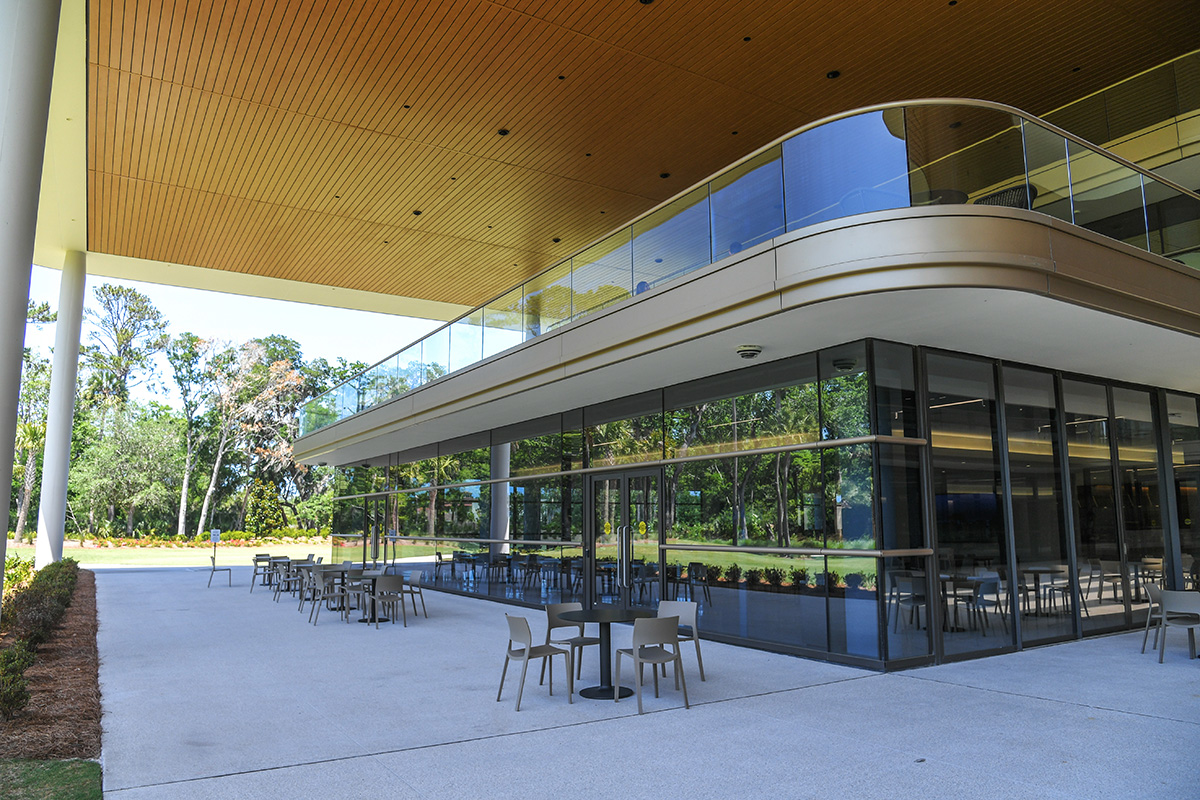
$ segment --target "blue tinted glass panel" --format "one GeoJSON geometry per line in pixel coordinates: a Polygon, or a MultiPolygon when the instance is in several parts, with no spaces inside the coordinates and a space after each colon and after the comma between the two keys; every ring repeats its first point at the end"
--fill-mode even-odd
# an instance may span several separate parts
{"type": "Polygon", "coordinates": [[[726,173],[710,183],[713,261],[738,252],[784,232],[783,191],[780,148],[776,147],[726,173]]]}
{"type": "Polygon", "coordinates": [[[787,190],[787,230],[792,230],[824,221],[867,212],[908,206],[909,202],[903,109],[890,109],[855,116],[823,125],[792,138],[783,144],[784,173],[787,190]]]}
{"type": "Polygon", "coordinates": [[[633,224],[633,251],[634,293],[636,294],[710,263],[710,238],[708,188],[704,186],[633,224]]]}

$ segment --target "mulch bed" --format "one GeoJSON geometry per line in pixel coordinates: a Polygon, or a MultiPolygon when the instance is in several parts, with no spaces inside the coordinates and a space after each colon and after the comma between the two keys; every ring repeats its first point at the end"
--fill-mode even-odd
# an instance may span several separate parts
{"type": "Polygon", "coordinates": [[[49,640],[38,648],[36,662],[25,672],[31,696],[29,704],[17,718],[7,721],[0,720],[0,758],[49,759],[83,758],[98,759],[101,751],[101,710],[98,671],[97,632],[94,572],[79,569],[77,583],[71,602],[60,625],[49,640]]]}

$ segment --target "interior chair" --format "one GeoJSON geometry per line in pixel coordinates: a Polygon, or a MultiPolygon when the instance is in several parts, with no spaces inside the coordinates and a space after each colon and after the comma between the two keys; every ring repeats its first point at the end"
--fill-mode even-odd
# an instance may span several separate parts
{"type": "MultiPolygon", "coordinates": [[[[698,606],[695,601],[660,601],[657,612],[657,617],[668,617],[675,616],[679,618],[679,626],[677,632],[678,642],[693,641],[696,650],[699,673],[702,681],[706,681],[701,653],[697,622],[698,606]]],[[[665,675],[665,663],[663,667],[665,675]]]]}
{"type": "Polygon", "coordinates": [[[440,582],[441,578],[441,572],[446,562],[441,552],[437,551],[435,554],[435,564],[434,568],[435,578],[435,583],[440,582]]]}
{"type": "Polygon", "coordinates": [[[418,596],[421,601],[421,607],[425,618],[428,618],[424,600],[421,581],[423,576],[422,571],[416,570],[406,572],[401,590],[401,595],[408,595],[411,599],[415,616],[417,612],[416,603],[418,596]]]}
{"type": "Polygon", "coordinates": [[[889,595],[889,610],[893,601],[896,606],[896,617],[893,627],[893,632],[897,632],[901,616],[903,611],[908,610],[908,624],[920,628],[921,624],[921,609],[925,607],[928,614],[924,576],[914,576],[910,570],[900,570],[888,574],[891,584],[889,595]]]}
{"type": "Polygon", "coordinates": [[[393,625],[398,612],[402,617],[403,625],[407,628],[407,617],[404,599],[404,591],[406,582],[404,576],[391,574],[378,577],[374,582],[374,590],[369,597],[376,630],[379,626],[380,611],[388,615],[393,625]]]}
{"type": "Polygon", "coordinates": [[[1080,567],[1077,576],[1078,581],[1074,586],[1069,578],[1063,583],[1052,583],[1050,587],[1051,595],[1051,607],[1055,608],[1057,604],[1054,598],[1060,595],[1062,599],[1064,613],[1070,613],[1071,609],[1069,598],[1070,594],[1077,586],[1078,590],[1076,596],[1084,616],[1090,616],[1090,611],[1086,603],[1084,587],[1085,580],[1090,582],[1091,576],[1091,571],[1089,567],[1080,567]]]}
{"type": "Polygon", "coordinates": [[[516,711],[519,711],[520,704],[529,661],[533,659],[542,659],[544,663],[549,662],[550,681],[549,692],[553,696],[553,656],[561,655],[565,658],[569,692],[569,703],[573,703],[573,689],[574,677],[570,651],[551,645],[533,645],[531,633],[528,622],[524,617],[515,617],[505,614],[509,629],[509,638],[500,685],[497,695],[497,702],[500,702],[508,665],[511,660],[521,661],[522,667],[516,701],[516,711]]]}
{"type": "MultiPolygon", "coordinates": [[[[568,603],[547,604],[545,608],[547,617],[546,645],[567,646],[571,653],[572,662],[576,665],[577,677],[581,677],[582,659],[582,647],[599,644],[599,638],[586,636],[584,623],[561,620],[559,615],[564,612],[582,610],[582,604],[578,602],[566,602],[568,603]],[[573,629],[576,635],[565,638],[556,639],[552,638],[552,632],[557,629],[573,629]]],[[[544,679],[545,675],[545,663],[544,661],[539,686],[544,679]]]]}
{"type": "Polygon", "coordinates": [[[1189,658],[1196,659],[1195,630],[1200,627],[1200,592],[1161,590],[1161,637],[1159,641],[1159,662],[1163,662],[1167,630],[1171,627],[1180,627],[1187,628],[1189,633],[1189,658]]]}
{"type": "Polygon", "coordinates": [[[224,571],[224,572],[228,573],[229,583],[230,587],[232,584],[232,571],[230,567],[220,568],[216,567],[215,556],[210,556],[209,555],[212,567],[208,582],[208,586],[210,589],[213,576],[218,572],[224,571]]]}
{"type": "Polygon", "coordinates": [[[1034,185],[1027,183],[1023,183],[1016,186],[1000,190],[979,198],[973,202],[978,205],[986,205],[1025,209],[1031,209],[1034,201],[1039,193],[1034,185]]]}
{"type": "Polygon", "coordinates": [[[1104,584],[1109,585],[1113,601],[1122,603],[1125,590],[1125,573],[1122,568],[1121,562],[1101,560],[1100,564],[1102,580],[1099,592],[1101,601],[1103,600],[1104,584]],[[1118,587],[1121,591],[1121,599],[1118,598],[1118,587]]]}
{"type": "Polygon", "coordinates": [[[955,597],[956,608],[960,604],[966,608],[974,626],[975,622],[979,624],[984,636],[986,636],[989,625],[987,610],[994,607],[1000,617],[1007,633],[1007,622],[1000,598],[999,574],[995,572],[984,572],[979,575],[971,592],[964,594],[960,594],[955,597]]]}
{"type": "Polygon", "coordinates": [[[256,583],[257,583],[261,577],[264,581],[269,581],[271,574],[271,558],[269,553],[259,553],[254,556],[253,561],[254,570],[252,576],[250,584],[250,592],[252,593],[256,583]]]}
{"type": "Polygon", "coordinates": [[[708,569],[707,565],[700,562],[689,562],[688,567],[687,579],[688,585],[688,593],[690,599],[695,599],[694,587],[699,587],[706,602],[711,603],[711,598],[708,569]]]}
{"type": "Polygon", "coordinates": [[[639,618],[634,621],[631,648],[618,649],[616,655],[616,667],[614,681],[614,703],[619,701],[621,684],[620,675],[622,657],[632,658],[636,682],[636,692],[639,714],[643,714],[642,689],[645,664],[651,663],[656,699],[659,695],[658,664],[673,663],[676,688],[682,687],[685,708],[689,708],[678,633],[680,621],[678,615],[652,618],[639,618]]]}

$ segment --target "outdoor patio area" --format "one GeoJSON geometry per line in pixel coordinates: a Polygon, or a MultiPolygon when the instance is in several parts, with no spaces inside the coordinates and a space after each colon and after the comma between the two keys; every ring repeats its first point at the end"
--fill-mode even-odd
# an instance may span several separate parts
{"type": "MultiPolygon", "coordinates": [[[[409,613],[408,626],[344,623],[337,613],[323,613],[315,627],[286,594],[278,603],[261,586],[249,593],[250,567],[233,567],[232,589],[220,573],[208,589],[209,568],[96,569],[104,721],[103,758],[105,795],[114,798],[350,798],[571,797],[589,789],[629,797],[727,798],[744,796],[894,798],[901,797],[1184,798],[1200,794],[1200,660],[1189,660],[1185,633],[1173,629],[1162,666],[1154,653],[1141,654],[1141,631],[1046,647],[1005,656],[886,674],[704,641],[705,682],[701,682],[690,644],[683,651],[691,709],[666,679],[660,699],[648,690],[642,717],[633,698],[615,703],[579,698],[569,705],[559,659],[551,698],[531,665],[519,713],[513,709],[521,666],[510,666],[502,702],[495,701],[508,635],[504,613],[527,616],[536,642],[545,635],[544,613],[426,589],[429,619],[409,613]]],[[[585,649],[581,687],[597,683],[597,647],[585,649]]],[[[615,625],[614,647],[628,647],[631,627],[615,625]]]]}

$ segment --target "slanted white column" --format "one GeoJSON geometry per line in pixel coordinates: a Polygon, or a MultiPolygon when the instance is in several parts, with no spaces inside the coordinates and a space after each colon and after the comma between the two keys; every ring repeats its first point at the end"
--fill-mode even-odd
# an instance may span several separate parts
{"type": "MultiPolygon", "coordinates": [[[[491,483],[490,519],[491,517],[490,539],[510,539],[510,517],[509,482],[491,483]]],[[[511,443],[492,445],[490,452],[490,475],[491,479],[509,478],[510,471],[511,443]]],[[[511,550],[508,544],[492,543],[488,549],[492,555],[506,554],[511,550]]]]}
{"type": "Polygon", "coordinates": [[[35,557],[37,568],[61,560],[64,539],[68,473],[86,279],[85,253],[71,250],[67,255],[62,272],[56,324],[54,358],[49,399],[35,557]]]}
{"type": "Polygon", "coordinates": [[[12,467],[26,314],[33,253],[58,25],[60,0],[0,0],[0,393],[0,505],[4,520],[0,537],[0,563],[6,554],[8,509],[11,498],[12,467]]]}

